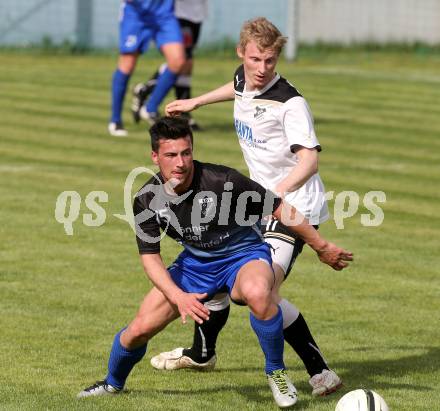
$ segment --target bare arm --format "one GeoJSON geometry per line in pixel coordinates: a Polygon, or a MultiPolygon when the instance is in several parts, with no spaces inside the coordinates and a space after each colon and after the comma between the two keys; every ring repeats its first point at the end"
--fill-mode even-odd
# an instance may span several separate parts
{"type": "Polygon", "coordinates": [[[273,213],[274,217],[281,221],[288,229],[301,237],[317,254],[320,260],[334,269],[339,271],[348,266],[347,261],[353,261],[353,254],[325,240],[315,228],[309,224],[308,220],[294,207],[283,201],[277,209],[273,213]]]}
{"type": "Polygon", "coordinates": [[[284,194],[293,192],[297,190],[309,180],[309,178],[318,172],[318,152],[316,148],[310,148],[302,147],[295,152],[298,158],[298,163],[282,181],[278,183],[274,190],[278,194],[283,197],[284,194]]]}
{"type": "Polygon", "coordinates": [[[196,109],[200,107],[205,105],[224,101],[228,101],[233,100],[235,95],[233,82],[230,82],[216,89],[202,95],[189,99],[180,100],[176,100],[168,104],[165,109],[166,116],[175,116],[180,114],[183,112],[188,112],[196,109]]]}
{"type": "Polygon", "coordinates": [[[140,257],[145,272],[153,283],[165,296],[171,303],[177,306],[182,319],[182,323],[186,323],[186,316],[188,315],[199,323],[202,323],[209,318],[209,311],[199,300],[207,297],[208,294],[186,293],[175,284],[164,264],[160,254],[142,254],[140,257]]]}

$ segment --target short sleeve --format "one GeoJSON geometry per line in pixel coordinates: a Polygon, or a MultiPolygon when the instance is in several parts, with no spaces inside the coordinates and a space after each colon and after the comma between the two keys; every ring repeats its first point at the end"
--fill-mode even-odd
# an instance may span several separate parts
{"type": "Polygon", "coordinates": [[[243,65],[240,65],[236,70],[234,74],[233,85],[234,83],[234,91],[237,93],[242,93],[244,90],[245,82],[245,78],[244,69],[243,65]]]}
{"type": "Polygon", "coordinates": [[[140,196],[138,194],[135,198],[133,205],[133,210],[136,233],[136,238],[139,251],[140,254],[151,254],[160,253],[160,226],[156,218],[156,214],[148,206],[148,197],[144,195],[140,196]]]}
{"type": "Polygon", "coordinates": [[[292,152],[301,147],[310,148],[315,148],[319,151],[321,151],[321,147],[315,133],[313,119],[311,111],[306,101],[303,97],[293,97],[284,103],[281,113],[284,131],[292,152]]]}

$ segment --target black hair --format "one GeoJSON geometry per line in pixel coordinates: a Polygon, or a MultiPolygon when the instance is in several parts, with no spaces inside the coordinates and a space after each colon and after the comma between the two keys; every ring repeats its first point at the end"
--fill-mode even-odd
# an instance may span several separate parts
{"type": "Polygon", "coordinates": [[[151,138],[151,146],[153,151],[157,153],[159,148],[159,140],[164,139],[170,139],[174,140],[185,137],[189,136],[192,144],[193,144],[193,137],[191,129],[189,125],[188,120],[181,117],[161,117],[149,130],[151,138]]]}

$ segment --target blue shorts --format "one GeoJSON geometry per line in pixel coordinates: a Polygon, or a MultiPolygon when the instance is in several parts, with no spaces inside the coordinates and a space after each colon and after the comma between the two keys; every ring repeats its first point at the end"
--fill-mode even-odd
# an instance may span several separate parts
{"type": "Polygon", "coordinates": [[[185,292],[198,293],[207,293],[209,299],[219,292],[227,292],[230,294],[234,285],[238,271],[247,263],[253,260],[263,260],[272,268],[272,264],[270,248],[268,244],[263,242],[251,248],[227,256],[223,258],[199,258],[186,251],[182,252],[175,261],[168,269],[174,282],[185,292]]]}
{"type": "Polygon", "coordinates": [[[160,49],[163,45],[171,43],[183,43],[183,40],[179,23],[175,16],[172,14],[161,16],[151,16],[142,14],[132,5],[128,3],[123,3],[121,11],[119,38],[119,49],[121,54],[132,53],[143,53],[147,51],[150,41],[154,40],[156,47],[160,49]]]}

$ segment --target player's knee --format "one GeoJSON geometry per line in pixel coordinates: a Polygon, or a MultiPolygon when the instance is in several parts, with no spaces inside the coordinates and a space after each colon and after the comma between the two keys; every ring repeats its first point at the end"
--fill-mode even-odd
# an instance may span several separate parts
{"type": "Polygon", "coordinates": [[[243,295],[249,307],[253,312],[263,316],[266,311],[269,310],[271,304],[272,298],[270,289],[264,284],[251,284],[243,290],[243,295]]]}
{"type": "Polygon", "coordinates": [[[169,70],[175,73],[181,73],[184,67],[186,60],[184,56],[183,55],[181,56],[177,56],[169,61],[167,63],[169,70]]]}
{"type": "Polygon", "coordinates": [[[267,320],[269,319],[273,316],[274,306],[270,301],[263,301],[259,300],[261,301],[254,301],[254,303],[249,305],[249,308],[255,317],[260,320],[267,320]]]}
{"type": "Polygon", "coordinates": [[[118,69],[122,72],[127,75],[131,75],[133,72],[135,68],[137,60],[137,55],[131,54],[123,54],[125,55],[121,55],[118,61],[118,69]]]}
{"type": "Polygon", "coordinates": [[[130,324],[126,331],[126,336],[127,340],[130,344],[146,343],[151,337],[151,329],[150,331],[144,322],[135,320],[134,322],[130,324]]]}

